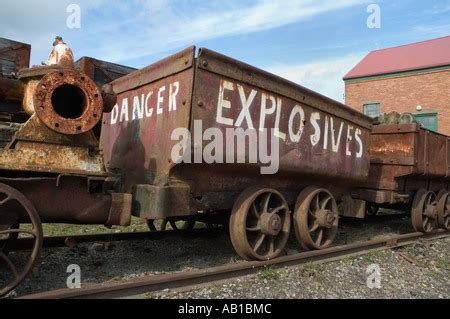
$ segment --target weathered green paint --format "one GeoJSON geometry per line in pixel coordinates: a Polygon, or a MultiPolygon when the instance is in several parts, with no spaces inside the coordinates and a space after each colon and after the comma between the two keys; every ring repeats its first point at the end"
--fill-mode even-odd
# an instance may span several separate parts
{"type": "Polygon", "coordinates": [[[376,117],[380,115],[381,113],[381,103],[379,102],[371,102],[369,103],[364,103],[363,106],[363,113],[368,116],[372,117],[376,117]],[[374,111],[373,107],[377,108],[374,111]]]}
{"type": "Polygon", "coordinates": [[[416,120],[421,124],[427,129],[436,132],[438,132],[438,112],[422,112],[420,113],[415,113],[413,114],[416,120]]]}

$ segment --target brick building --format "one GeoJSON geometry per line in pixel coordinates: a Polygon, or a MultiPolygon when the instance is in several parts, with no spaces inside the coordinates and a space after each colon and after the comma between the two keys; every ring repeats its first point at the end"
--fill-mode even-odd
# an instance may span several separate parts
{"type": "Polygon", "coordinates": [[[382,113],[387,113],[392,111],[413,113],[418,121],[428,128],[450,136],[450,36],[440,38],[371,52],[344,77],[346,95],[346,104],[353,108],[370,116],[376,116],[382,113]]]}

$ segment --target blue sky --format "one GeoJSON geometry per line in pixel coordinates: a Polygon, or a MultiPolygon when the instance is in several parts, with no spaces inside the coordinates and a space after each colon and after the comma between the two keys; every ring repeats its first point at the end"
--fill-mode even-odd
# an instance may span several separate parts
{"type": "Polygon", "coordinates": [[[369,51],[443,36],[450,35],[450,1],[436,0],[421,1],[413,0],[382,1],[346,0],[295,0],[287,1],[255,0],[203,1],[181,0],[133,0],[129,1],[85,0],[44,0],[38,1],[17,0],[13,1],[2,1],[0,15],[0,36],[33,44],[32,63],[37,64],[47,58],[55,35],[62,35],[72,48],[76,57],[89,56],[135,67],[142,67],[193,44],[209,48],[277,74],[343,102],[344,85],[341,78],[369,51]],[[81,29],[67,29],[67,6],[72,3],[81,7],[81,29]],[[368,29],[366,22],[369,15],[366,10],[368,5],[377,3],[381,9],[381,29],[368,29]]]}

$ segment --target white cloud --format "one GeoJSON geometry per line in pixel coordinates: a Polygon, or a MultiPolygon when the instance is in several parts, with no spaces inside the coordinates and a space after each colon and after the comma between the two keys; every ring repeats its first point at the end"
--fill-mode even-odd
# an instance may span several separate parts
{"type": "Polygon", "coordinates": [[[242,5],[239,1],[223,2],[211,2],[205,7],[195,8],[189,11],[177,10],[175,6],[171,6],[160,0],[157,7],[157,14],[153,14],[154,5],[148,5],[133,19],[120,26],[120,30],[109,29],[107,33],[114,34],[114,41],[110,41],[110,36],[104,34],[106,40],[96,49],[103,56],[112,61],[127,59],[139,58],[150,54],[164,51],[199,41],[233,35],[250,33],[275,28],[304,20],[320,14],[360,4],[366,2],[365,0],[342,0],[338,1],[310,0],[277,1],[267,0],[260,0],[252,5],[242,5]],[[127,28],[130,32],[123,33],[123,28],[127,28]],[[133,43],[125,38],[132,37],[133,43]]]}
{"type": "Polygon", "coordinates": [[[450,28],[450,24],[442,24],[440,25],[433,25],[427,26],[421,25],[414,28],[417,34],[418,33],[429,35],[438,36],[446,36],[449,34],[450,28]]]}
{"type": "Polygon", "coordinates": [[[443,6],[438,5],[432,6],[434,7],[430,10],[428,10],[426,11],[432,14],[441,14],[446,13],[450,11],[450,4],[446,4],[443,6]]]}
{"type": "Polygon", "coordinates": [[[344,102],[344,87],[343,76],[347,73],[367,54],[365,53],[357,53],[351,55],[303,64],[291,64],[287,65],[283,64],[278,64],[270,66],[267,69],[271,72],[315,91],[336,100],[340,102],[344,102]]]}
{"type": "Polygon", "coordinates": [[[33,44],[33,62],[37,63],[48,56],[54,36],[58,34],[67,36],[68,43],[73,47],[76,56],[88,55],[115,62],[127,61],[172,50],[201,41],[240,34],[244,34],[271,29],[313,18],[325,12],[331,12],[365,3],[371,0],[295,0],[287,1],[255,0],[251,2],[236,0],[229,1],[211,0],[207,2],[152,0],[111,1],[101,0],[90,1],[86,0],[44,0],[38,1],[17,0],[4,2],[0,14],[0,35],[33,44]],[[78,30],[68,30],[66,26],[67,13],[66,8],[69,3],[79,4],[82,10],[82,28],[78,30]]]}

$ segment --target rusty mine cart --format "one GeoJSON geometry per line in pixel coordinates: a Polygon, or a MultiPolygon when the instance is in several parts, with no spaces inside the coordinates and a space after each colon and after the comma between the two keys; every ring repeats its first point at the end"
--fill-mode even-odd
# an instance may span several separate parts
{"type": "MultiPolygon", "coordinates": [[[[30,271],[38,258],[43,239],[42,223],[63,223],[86,224],[126,225],[130,223],[131,194],[117,193],[113,190],[114,180],[108,177],[98,145],[98,138],[94,132],[106,106],[103,100],[109,100],[109,95],[101,91],[96,84],[87,74],[74,69],[51,66],[29,68],[30,46],[0,38],[0,99],[1,113],[0,134],[1,139],[0,160],[0,259],[9,267],[11,277],[0,283],[0,295],[4,295],[18,285],[30,271]],[[8,256],[9,249],[20,234],[34,237],[34,245],[25,264],[16,265],[8,256]]],[[[78,65],[85,69],[97,60],[85,58],[79,61],[78,65]]]]}
{"type": "MultiPolygon", "coordinates": [[[[117,103],[112,112],[104,116],[100,143],[108,170],[120,182],[118,192],[133,193],[133,215],[149,220],[166,219],[198,219],[231,211],[230,234],[233,245],[239,255],[246,259],[267,260],[278,256],[283,252],[291,230],[291,207],[295,207],[293,215],[295,233],[302,246],[309,249],[320,249],[330,246],[336,236],[339,214],[352,215],[351,211],[339,212],[338,202],[351,194],[351,190],[365,181],[369,172],[369,146],[372,119],[337,102],[286,80],[206,49],[200,49],[197,56],[196,49],[192,47],[147,67],[111,82],[112,89],[117,95],[117,103]],[[252,162],[249,153],[254,144],[246,142],[247,135],[239,142],[239,136],[227,136],[227,130],[236,128],[249,129],[247,133],[272,129],[270,136],[279,140],[279,165],[276,174],[262,174],[262,168],[266,166],[261,160],[252,162]],[[203,152],[215,137],[203,138],[212,128],[217,137],[226,137],[226,141],[216,147],[216,154],[227,154],[227,145],[235,145],[227,155],[240,160],[236,165],[219,158],[211,165],[201,159],[203,152]],[[192,135],[188,140],[178,139],[178,131],[192,135]]],[[[257,145],[270,154],[270,140],[265,146],[261,139],[257,145]]]]}
{"type": "Polygon", "coordinates": [[[358,189],[353,192],[353,198],[362,199],[368,203],[368,212],[375,214],[380,207],[397,208],[411,212],[412,223],[414,228],[417,232],[430,232],[438,228],[449,229],[450,215],[450,201],[449,197],[450,183],[450,137],[425,129],[413,121],[404,123],[400,120],[393,123],[386,123],[374,126],[371,137],[371,146],[370,150],[371,164],[368,180],[362,184],[363,188],[358,189]]]}

